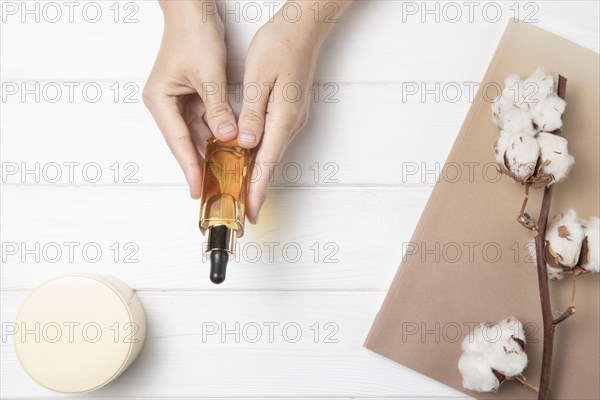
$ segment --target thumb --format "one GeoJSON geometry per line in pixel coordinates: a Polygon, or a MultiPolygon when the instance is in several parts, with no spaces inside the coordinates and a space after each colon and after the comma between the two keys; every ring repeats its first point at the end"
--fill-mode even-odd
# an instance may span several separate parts
{"type": "Polygon", "coordinates": [[[239,129],[238,142],[240,146],[251,149],[259,145],[265,129],[265,121],[270,93],[274,85],[272,83],[260,85],[259,82],[266,82],[266,80],[258,78],[258,74],[247,70],[244,80],[244,99],[238,122],[239,129]]]}

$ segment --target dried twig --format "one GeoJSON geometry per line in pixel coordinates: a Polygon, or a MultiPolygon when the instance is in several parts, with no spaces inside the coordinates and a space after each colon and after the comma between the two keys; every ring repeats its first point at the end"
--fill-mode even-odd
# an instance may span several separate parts
{"type": "Polygon", "coordinates": [[[576,288],[577,276],[576,274],[572,274],[572,292],[571,301],[569,307],[558,317],[554,319],[553,324],[557,325],[562,322],[569,317],[574,314],[576,310],[575,306],[576,292],[576,288]]]}
{"type": "Polygon", "coordinates": [[[517,220],[521,225],[530,230],[535,231],[537,228],[535,221],[525,210],[529,199],[529,193],[530,185],[526,183],[525,190],[524,199],[519,213],[517,217],[517,220]]]}
{"type": "Polygon", "coordinates": [[[535,391],[539,393],[539,389],[537,386],[530,384],[527,380],[523,375],[519,375],[514,378],[526,387],[535,391]]]}

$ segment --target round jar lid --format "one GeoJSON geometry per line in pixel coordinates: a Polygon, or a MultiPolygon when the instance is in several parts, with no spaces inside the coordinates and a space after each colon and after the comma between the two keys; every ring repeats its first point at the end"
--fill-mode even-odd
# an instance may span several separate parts
{"type": "Polygon", "coordinates": [[[17,314],[14,341],[15,349],[19,362],[32,379],[50,390],[65,393],[82,393],[100,388],[118,377],[134,360],[142,347],[146,331],[146,322],[143,308],[135,292],[124,284],[111,278],[86,275],[68,275],[51,280],[33,291],[26,299],[17,314]]]}

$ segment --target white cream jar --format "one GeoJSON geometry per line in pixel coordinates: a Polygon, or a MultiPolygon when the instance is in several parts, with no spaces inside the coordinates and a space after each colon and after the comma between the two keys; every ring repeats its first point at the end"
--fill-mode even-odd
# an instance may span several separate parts
{"type": "Polygon", "coordinates": [[[116,279],[103,276],[87,275],[67,275],[50,280],[33,291],[26,299],[20,308],[15,322],[18,330],[14,336],[14,345],[18,360],[31,378],[44,387],[57,392],[75,394],[93,391],[113,381],[135,360],[143,345],[146,334],[146,319],[144,309],[135,291],[116,279]]]}

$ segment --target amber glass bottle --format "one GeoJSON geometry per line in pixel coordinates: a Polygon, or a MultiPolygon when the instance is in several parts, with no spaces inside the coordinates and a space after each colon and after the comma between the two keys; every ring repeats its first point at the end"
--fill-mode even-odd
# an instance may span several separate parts
{"type": "Polygon", "coordinates": [[[250,154],[250,150],[240,147],[236,140],[228,142],[221,142],[211,137],[206,144],[206,149],[199,224],[201,232],[206,236],[206,245],[205,252],[210,254],[211,265],[210,278],[212,282],[218,284],[223,282],[225,278],[227,262],[230,254],[235,254],[236,239],[243,236],[245,217],[245,203],[247,191],[247,178],[250,154]]]}

